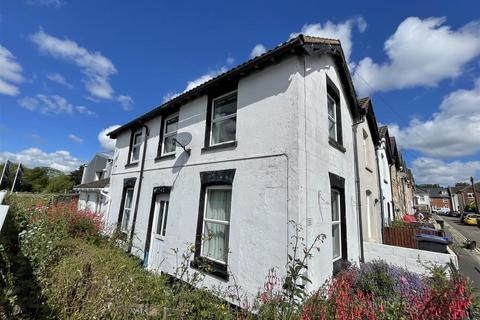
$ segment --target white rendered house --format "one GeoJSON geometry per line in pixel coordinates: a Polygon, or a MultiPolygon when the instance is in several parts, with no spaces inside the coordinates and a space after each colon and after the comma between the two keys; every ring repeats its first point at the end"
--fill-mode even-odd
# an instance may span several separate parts
{"type": "Polygon", "coordinates": [[[190,262],[191,270],[201,270],[204,262],[211,266],[203,285],[225,287],[233,283],[230,274],[234,275],[237,284],[253,296],[261,287],[270,268],[277,267],[282,275],[294,230],[288,222],[292,220],[302,226],[307,244],[311,244],[318,235],[325,234],[326,238],[310,262],[308,277],[313,281],[312,288],[317,288],[345,261],[359,262],[361,255],[361,242],[356,198],[352,125],[359,116],[356,95],[339,41],[309,37],[301,35],[169,101],[110,133],[110,137],[116,138],[117,154],[109,184],[112,200],[108,222],[109,227],[118,229],[131,244],[129,250],[142,259],[149,268],[172,274],[177,265],[174,249],[183,252],[190,243],[196,247],[194,257],[190,262]]]}
{"type": "Polygon", "coordinates": [[[390,167],[393,165],[392,154],[390,142],[390,138],[387,126],[383,126],[378,129],[380,142],[377,148],[377,158],[379,171],[379,175],[381,198],[381,204],[383,208],[383,221],[385,226],[388,226],[395,218],[393,198],[392,194],[391,171],[390,167]]]}

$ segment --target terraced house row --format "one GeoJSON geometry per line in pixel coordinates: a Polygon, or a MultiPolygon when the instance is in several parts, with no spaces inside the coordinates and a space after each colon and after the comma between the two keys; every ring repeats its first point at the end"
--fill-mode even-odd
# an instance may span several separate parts
{"type": "Polygon", "coordinates": [[[107,167],[112,169],[95,181],[86,181],[76,189],[82,193],[80,205],[94,207],[104,215],[108,232],[120,231],[128,251],[142,259],[149,269],[172,274],[178,263],[174,248],[182,252],[191,244],[195,252],[188,266],[193,270],[200,270],[206,274],[205,285],[225,287],[233,283],[232,273],[237,284],[253,295],[262,285],[269,268],[276,267],[283,272],[295,227],[291,221],[300,226],[306,243],[310,244],[321,234],[327,235],[319,250],[309,262],[308,277],[312,288],[318,287],[347,261],[358,262],[365,259],[365,243],[382,243],[382,228],[407,213],[412,213],[414,179],[387,127],[378,128],[371,99],[358,97],[339,41],[299,35],[273,49],[230,70],[167,102],[111,132],[110,137],[116,139],[116,150],[107,167]]]}

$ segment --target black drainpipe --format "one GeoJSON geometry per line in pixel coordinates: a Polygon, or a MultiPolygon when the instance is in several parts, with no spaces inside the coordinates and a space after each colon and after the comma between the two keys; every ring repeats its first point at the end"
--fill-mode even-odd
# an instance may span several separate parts
{"type": "Polygon", "coordinates": [[[149,135],[149,128],[143,123],[141,123],[141,126],[145,128],[145,135],[143,152],[142,159],[139,176],[139,183],[137,193],[133,218],[132,223],[132,228],[130,233],[130,237],[128,243],[128,252],[131,252],[132,247],[133,243],[133,238],[134,234],[137,215],[138,211],[138,207],[141,191],[145,161],[147,147],[147,143],[149,135]]]}
{"type": "Polygon", "coordinates": [[[355,122],[352,126],[353,140],[354,155],[355,177],[355,183],[357,202],[357,211],[359,224],[360,246],[360,262],[364,262],[364,258],[363,235],[363,227],[361,211],[361,200],[360,181],[359,172],[358,157],[357,134],[357,129],[359,124],[365,122],[365,117],[361,117],[363,118],[359,121],[355,122]]]}

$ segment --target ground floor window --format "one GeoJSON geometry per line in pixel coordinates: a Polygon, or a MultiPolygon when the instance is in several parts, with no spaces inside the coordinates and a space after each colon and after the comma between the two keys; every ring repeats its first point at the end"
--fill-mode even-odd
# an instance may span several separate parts
{"type": "Polygon", "coordinates": [[[333,260],[335,261],[341,258],[341,227],[340,204],[340,192],[335,189],[331,189],[331,205],[332,227],[332,236],[333,256],[333,260]]]}
{"type": "Polygon", "coordinates": [[[126,188],[125,190],[125,194],[124,199],[123,208],[121,217],[120,230],[125,233],[128,231],[130,220],[132,208],[133,196],[134,188],[126,188]]]}
{"type": "Polygon", "coordinates": [[[347,250],[347,239],[346,218],[345,195],[345,179],[332,173],[329,173],[331,192],[331,212],[332,234],[332,248],[333,270],[334,275],[340,270],[348,259],[347,250]]]}

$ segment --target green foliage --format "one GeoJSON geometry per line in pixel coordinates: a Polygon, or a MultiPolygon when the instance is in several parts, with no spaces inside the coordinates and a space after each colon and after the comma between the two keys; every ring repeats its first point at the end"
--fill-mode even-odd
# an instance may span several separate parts
{"type": "Polygon", "coordinates": [[[455,185],[455,187],[464,186],[469,186],[470,184],[466,182],[457,182],[455,185]]]}
{"type": "Polygon", "coordinates": [[[31,169],[25,168],[23,177],[22,182],[22,187],[21,191],[31,192],[38,193],[43,192],[47,185],[49,181],[48,172],[47,168],[43,167],[39,167],[31,169]]]}
{"type": "Polygon", "coordinates": [[[71,191],[75,184],[71,177],[67,175],[61,174],[62,175],[55,176],[49,179],[48,185],[46,187],[44,191],[44,192],[49,193],[65,193],[69,191],[71,191]]]}
{"type": "Polygon", "coordinates": [[[84,169],[84,166],[82,165],[77,169],[72,171],[69,175],[70,179],[74,182],[74,186],[75,185],[81,184],[82,177],[84,169]]]}
{"type": "Polygon", "coordinates": [[[438,184],[420,184],[418,185],[417,186],[417,187],[422,188],[440,188],[440,185],[438,184]]]}
{"type": "Polygon", "coordinates": [[[476,210],[476,206],[475,202],[471,202],[467,204],[466,204],[464,208],[465,211],[474,211],[476,210]]]}

